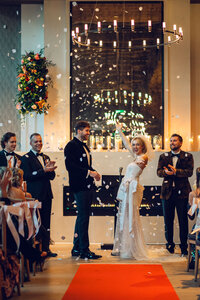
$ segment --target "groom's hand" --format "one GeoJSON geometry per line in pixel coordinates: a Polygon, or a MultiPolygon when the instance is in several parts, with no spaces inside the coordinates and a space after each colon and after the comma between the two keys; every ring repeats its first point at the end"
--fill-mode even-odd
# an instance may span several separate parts
{"type": "Polygon", "coordinates": [[[164,167],[164,172],[168,175],[170,176],[175,174],[174,171],[170,170],[166,167],[164,165],[163,169],[164,167]]]}

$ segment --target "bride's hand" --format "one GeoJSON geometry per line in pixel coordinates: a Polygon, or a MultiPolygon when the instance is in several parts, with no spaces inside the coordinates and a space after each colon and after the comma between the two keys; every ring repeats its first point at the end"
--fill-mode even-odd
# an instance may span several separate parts
{"type": "Polygon", "coordinates": [[[146,166],[146,162],[143,160],[141,160],[135,163],[143,170],[146,166]]]}
{"type": "Polygon", "coordinates": [[[116,130],[121,131],[123,124],[118,122],[116,122],[116,130]]]}

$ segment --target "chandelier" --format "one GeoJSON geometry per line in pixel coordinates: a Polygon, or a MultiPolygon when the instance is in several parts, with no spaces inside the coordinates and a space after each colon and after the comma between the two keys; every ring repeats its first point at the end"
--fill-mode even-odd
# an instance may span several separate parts
{"type": "Polygon", "coordinates": [[[118,49],[131,51],[134,50],[141,49],[145,50],[149,48],[156,48],[158,49],[162,46],[175,44],[180,42],[183,38],[183,32],[182,27],[177,28],[177,24],[174,24],[172,29],[167,29],[166,22],[162,22],[161,29],[164,35],[162,39],[158,37],[152,43],[148,44],[147,40],[148,36],[145,38],[139,39],[139,42],[135,43],[134,39],[137,33],[142,35],[147,34],[151,34],[154,26],[152,20],[147,20],[146,25],[143,32],[140,25],[137,26],[134,19],[130,20],[129,26],[124,22],[119,22],[115,18],[112,25],[108,24],[104,25],[101,21],[97,21],[96,28],[94,28],[94,23],[88,24],[84,24],[84,27],[76,27],[71,31],[72,39],[73,43],[78,45],[79,47],[83,46],[89,49],[98,49],[101,51],[105,46],[105,49],[112,48],[114,52],[118,49]],[[128,41],[124,41],[124,39],[119,38],[128,33],[129,37],[128,41]]]}

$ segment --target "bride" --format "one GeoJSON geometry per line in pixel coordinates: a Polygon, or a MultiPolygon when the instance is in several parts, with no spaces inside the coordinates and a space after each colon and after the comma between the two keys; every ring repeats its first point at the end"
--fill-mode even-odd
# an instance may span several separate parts
{"type": "Polygon", "coordinates": [[[127,167],[125,175],[120,185],[117,196],[117,200],[119,200],[119,208],[118,212],[114,245],[112,253],[115,256],[120,255],[121,258],[133,258],[137,260],[147,259],[148,255],[147,250],[144,239],[139,212],[139,208],[143,197],[143,186],[141,186],[139,182],[139,178],[147,164],[150,157],[153,153],[150,142],[143,136],[137,136],[132,139],[131,145],[125,136],[122,132],[122,124],[116,124],[116,128],[119,132],[125,146],[129,151],[134,160],[127,167]]]}

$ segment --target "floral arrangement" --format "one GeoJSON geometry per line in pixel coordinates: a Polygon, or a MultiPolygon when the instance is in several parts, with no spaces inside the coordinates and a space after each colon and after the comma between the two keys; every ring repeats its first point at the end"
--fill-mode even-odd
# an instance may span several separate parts
{"type": "Polygon", "coordinates": [[[48,92],[47,90],[49,85],[52,84],[51,78],[48,74],[48,66],[54,65],[52,62],[47,60],[43,55],[44,49],[42,49],[39,53],[35,53],[32,51],[22,56],[21,64],[17,66],[18,90],[17,96],[15,100],[16,108],[20,114],[24,115],[28,113],[35,112],[40,114],[44,113],[46,114],[50,106],[47,102],[48,96],[48,92]]]}

